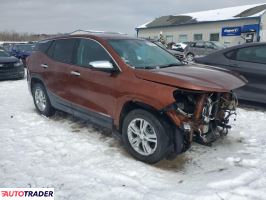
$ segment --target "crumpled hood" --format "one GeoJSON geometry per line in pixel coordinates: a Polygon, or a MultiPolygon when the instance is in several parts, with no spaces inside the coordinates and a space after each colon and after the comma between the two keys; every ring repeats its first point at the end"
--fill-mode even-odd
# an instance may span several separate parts
{"type": "Polygon", "coordinates": [[[215,67],[208,66],[202,65],[195,64],[191,65],[186,65],[164,68],[160,69],[144,70],[135,70],[136,77],[146,80],[168,85],[176,87],[185,89],[206,91],[215,92],[213,91],[220,92],[227,92],[245,85],[247,82],[245,78],[232,72],[231,71],[215,67]]]}

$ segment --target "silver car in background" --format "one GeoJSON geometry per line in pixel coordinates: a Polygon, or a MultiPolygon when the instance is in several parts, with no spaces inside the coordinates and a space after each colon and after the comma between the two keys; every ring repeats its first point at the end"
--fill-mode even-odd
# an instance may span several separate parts
{"type": "Polygon", "coordinates": [[[195,57],[200,57],[205,56],[219,50],[225,49],[226,48],[225,45],[222,44],[218,42],[212,41],[198,41],[194,42],[189,42],[187,45],[186,49],[185,49],[187,61],[189,62],[193,62],[195,57]]]}

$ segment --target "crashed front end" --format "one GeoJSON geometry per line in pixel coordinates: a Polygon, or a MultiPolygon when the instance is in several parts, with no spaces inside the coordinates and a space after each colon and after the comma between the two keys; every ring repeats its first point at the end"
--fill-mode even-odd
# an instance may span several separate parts
{"type": "Polygon", "coordinates": [[[231,127],[229,124],[230,117],[236,116],[236,108],[238,104],[236,95],[232,92],[204,92],[200,91],[180,90],[176,90],[173,95],[176,101],[172,104],[168,106],[163,110],[172,120],[178,128],[183,134],[185,139],[184,151],[189,148],[193,140],[201,144],[207,145],[211,145],[211,143],[217,139],[217,137],[226,135],[231,127]]]}

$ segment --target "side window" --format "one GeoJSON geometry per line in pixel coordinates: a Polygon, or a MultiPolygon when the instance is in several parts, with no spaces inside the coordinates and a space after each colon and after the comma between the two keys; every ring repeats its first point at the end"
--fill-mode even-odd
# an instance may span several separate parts
{"type": "Polygon", "coordinates": [[[53,58],[54,47],[55,45],[55,41],[51,41],[51,43],[48,49],[46,54],[48,55],[46,56],[50,56],[48,57],[53,58]]]}
{"type": "Polygon", "coordinates": [[[34,48],[35,51],[39,51],[45,53],[46,53],[52,42],[50,41],[41,41],[37,43],[34,48]]]}
{"type": "Polygon", "coordinates": [[[77,51],[76,60],[76,64],[80,66],[86,67],[90,67],[90,64],[88,63],[95,61],[108,61],[112,62],[112,60],[108,53],[106,51],[101,45],[94,41],[89,39],[80,39],[80,42],[77,51]]]}
{"type": "Polygon", "coordinates": [[[266,46],[253,46],[255,47],[250,47],[239,49],[236,54],[236,60],[248,62],[259,63],[266,64],[266,56],[265,54],[266,50],[266,46]]]}
{"type": "Polygon", "coordinates": [[[191,47],[195,47],[196,43],[194,42],[192,42],[188,45],[191,47]]]}
{"type": "Polygon", "coordinates": [[[210,49],[214,49],[214,45],[210,42],[206,42],[206,44],[205,42],[206,48],[210,49]]]}
{"type": "Polygon", "coordinates": [[[55,60],[59,62],[71,64],[73,60],[73,53],[75,44],[77,40],[75,39],[61,39],[54,41],[52,45],[50,47],[47,53],[47,54],[55,60]]]}
{"type": "Polygon", "coordinates": [[[63,40],[59,40],[55,41],[53,57],[56,60],[60,62],[67,63],[72,63],[73,57],[73,52],[76,40],[77,39],[61,39],[63,40]]]}
{"type": "Polygon", "coordinates": [[[205,48],[204,42],[197,42],[195,45],[196,48],[205,48]]]}

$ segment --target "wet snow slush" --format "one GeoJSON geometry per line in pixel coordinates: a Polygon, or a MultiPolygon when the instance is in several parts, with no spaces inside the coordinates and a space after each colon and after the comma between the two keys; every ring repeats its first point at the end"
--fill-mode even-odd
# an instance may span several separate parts
{"type": "Polygon", "coordinates": [[[26,80],[8,81],[0,82],[0,187],[55,187],[55,199],[79,200],[102,199],[122,200],[129,199],[135,200],[142,199],[187,200],[194,199],[207,200],[266,199],[266,113],[258,110],[244,109],[239,109],[237,119],[228,136],[215,142],[212,147],[207,147],[196,144],[187,152],[172,161],[163,161],[155,165],[149,165],[135,160],[125,151],[121,143],[112,137],[109,131],[75,118],[59,111],[53,118],[47,118],[38,114],[35,110],[33,102],[28,90],[26,80]]]}

